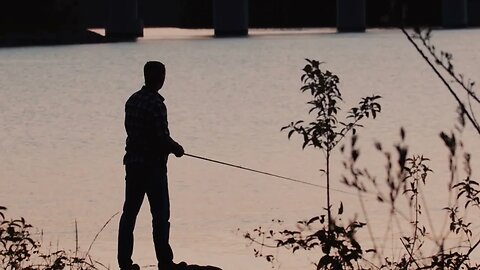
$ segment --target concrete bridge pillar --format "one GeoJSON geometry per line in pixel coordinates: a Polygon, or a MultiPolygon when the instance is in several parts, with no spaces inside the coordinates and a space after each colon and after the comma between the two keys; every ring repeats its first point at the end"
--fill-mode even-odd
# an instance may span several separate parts
{"type": "Polygon", "coordinates": [[[480,0],[471,0],[469,1],[468,10],[468,16],[467,14],[468,20],[468,26],[479,27],[480,25],[480,0]]]}
{"type": "Polygon", "coordinates": [[[106,37],[114,39],[133,39],[143,36],[143,24],[142,20],[138,16],[138,5],[137,0],[109,0],[110,10],[110,14],[106,29],[106,37]]]}
{"type": "Polygon", "coordinates": [[[248,35],[248,0],[213,0],[213,19],[215,32],[215,36],[219,37],[226,36],[244,36],[248,35]]]}
{"type": "Polygon", "coordinates": [[[366,29],[366,5],[365,0],[337,0],[337,32],[364,32],[366,29]]]}
{"type": "Polygon", "coordinates": [[[466,0],[442,0],[442,21],[443,27],[448,28],[466,27],[468,24],[468,9],[467,11],[468,1],[466,0]]]}

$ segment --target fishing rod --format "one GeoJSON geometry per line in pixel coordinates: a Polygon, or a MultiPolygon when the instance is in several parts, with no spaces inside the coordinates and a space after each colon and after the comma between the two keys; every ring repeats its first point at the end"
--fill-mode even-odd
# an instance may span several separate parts
{"type": "MultiPolygon", "coordinates": [[[[272,177],[289,181],[301,184],[312,186],[323,189],[327,189],[327,187],[322,185],[315,184],[310,182],[297,179],[283,176],[276,174],[271,173],[250,168],[221,161],[209,158],[191,154],[185,153],[183,155],[193,158],[218,164],[252,172],[265,175],[272,177]]],[[[354,193],[345,191],[333,188],[330,188],[330,190],[352,195],[357,195],[354,193]]]]}

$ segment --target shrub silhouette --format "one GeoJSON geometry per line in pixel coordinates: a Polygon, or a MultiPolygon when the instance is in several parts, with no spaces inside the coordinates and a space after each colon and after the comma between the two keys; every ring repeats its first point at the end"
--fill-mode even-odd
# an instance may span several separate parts
{"type": "MultiPolygon", "coordinates": [[[[318,216],[299,222],[301,230],[295,231],[287,230],[266,232],[259,228],[250,233],[245,234],[246,238],[263,246],[265,242],[258,242],[258,239],[274,240],[276,247],[285,247],[290,249],[294,252],[300,249],[310,250],[320,246],[324,255],[318,260],[317,269],[340,269],[353,268],[357,261],[362,258],[363,252],[362,248],[355,238],[356,231],[367,224],[353,220],[347,225],[340,224],[332,214],[332,206],[330,202],[330,176],[331,172],[330,161],[332,152],[341,141],[351,132],[353,136],[353,145],[355,142],[357,129],[363,126],[358,123],[363,119],[371,117],[375,118],[381,110],[381,105],[376,101],[382,97],[375,95],[362,98],[357,107],[350,108],[345,121],[339,121],[337,115],[340,110],[339,103],[343,100],[339,87],[339,77],[328,70],[323,71],[320,67],[322,63],[316,60],[305,59],[309,63],[303,68],[304,74],[300,77],[303,85],[300,89],[302,93],[309,92],[313,99],[307,103],[310,107],[309,112],[315,119],[307,124],[304,120],[292,122],[280,130],[288,132],[288,139],[294,134],[299,134],[303,139],[302,149],[308,146],[320,149],[325,154],[326,169],[322,170],[326,176],[326,186],[327,200],[326,207],[327,215],[318,216]]],[[[274,255],[265,255],[260,251],[256,251],[256,256],[263,256],[269,261],[274,261],[274,255]]],[[[342,202],[338,209],[338,216],[342,215],[344,210],[342,202]]]]}
{"type": "Polygon", "coordinates": [[[41,243],[35,240],[32,236],[32,225],[28,224],[24,218],[7,220],[5,214],[7,207],[0,206],[0,269],[9,270],[93,270],[101,268],[106,268],[99,263],[94,261],[87,253],[84,257],[79,256],[79,249],[72,252],[61,250],[50,252],[43,252],[41,248],[41,243]]]}
{"type": "MultiPolygon", "coordinates": [[[[471,256],[480,244],[480,238],[474,228],[472,216],[476,217],[480,208],[480,184],[474,177],[471,162],[472,156],[461,139],[468,123],[480,134],[480,129],[474,113],[480,102],[474,90],[475,83],[453,69],[452,54],[441,51],[439,55],[430,40],[430,29],[416,29],[412,35],[402,29],[410,41],[446,87],[458,105],[458,121],[452,131],[439,133],[440,138],[447,149],[449,160],[448,168],[450,172],[446,182],[449,193],[445,196],[447,201],[443,209],[445,216],[445,229],[435,230],[430,217],[428,202],[423,191],[428,187],[430,172],[429,158],[419,155],[410,155],[405,130],[400,127],[400,141],[390,150],[377,141],[373,146],[385,160],[385,172],[384,176],[373,175],[368,167],[358,167],[361,152],[357,145],[356,127],[360,126],[357,122],[363,118],[376,115],[382,109],[376,102],[379,96],[363,98],[358,107],[350,109],[348,116],[349,123],[337,121],[338,104],[342,97],[338,88],[339,78],[330,72],[320,70],[320,61],[307,60],[309,64],[304,68],[302,92],[309,91],[314,98],[309,104],[316,119],[308,124],[303,121],[293,122],[281,129],[289,131],[288,138],[298,132],[304,139],[303,148],[310,146],[321,149],[325,154],[327,166],[325,171],[327,178],[327,214],[299,221],[296,230],[258,228],[244,235],[255,247],[255,256],[264,258],[272,264],[276,260],[275,256],[266,252],[264,248],[287,248],[294,253],[298,250],[313,250],[320,246],[321,252],[315,269],[480,269],[480,264],[471,256]],[[365,222],[354,220],[343,226],[338,217],[345,212],[344,206],[341,202],[335,218],[332,213],[329,191],[330,153],[350,130],[353,134],[349,143],[341,146],[340,151],[345,157],[341,182],[357,193],[365,222]],[[387,223],[381,228],[372,228],[369,224],[369,214],[364,201],[364,196],[374,196],[378,204],[386,206],[387,223]],[[387,242],[387,237],[380,240],[373,234],[384,228],[386,237],[392,235],[394,228],[399,228],[400,236],[390,239],[401,244],[403,249],[394,257],[388,257],[380,241],[387,242]],[[371,242],[361,243],[354,238],[358,229],[367,227],[371,242]],[[460,96],[461,90],[467,95],[463,100],[460,96]],[[457,243],[449,240],[460,239],[457,243]]],[[[276,221],[274,225],[284,227],[283,222],[276,221]]]]}

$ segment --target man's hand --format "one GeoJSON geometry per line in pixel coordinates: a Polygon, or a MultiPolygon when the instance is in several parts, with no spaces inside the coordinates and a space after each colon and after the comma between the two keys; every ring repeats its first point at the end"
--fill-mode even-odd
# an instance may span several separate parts
{"type": "Polygon", "coordinates": [[[177,144],[177,148],[176,146],[175,149],[173,153],[177,158],[178,156],[178,158],[183,156],[185,152],[183,148],[180,144],[177,144]]]}

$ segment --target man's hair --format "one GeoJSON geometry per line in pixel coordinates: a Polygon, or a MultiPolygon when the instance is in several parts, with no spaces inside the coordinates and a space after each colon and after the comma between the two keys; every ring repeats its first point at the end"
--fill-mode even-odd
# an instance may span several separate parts
{"type": "Polygon", "coordinates": [[[147,85],[151,85],[156,83],[165,79],[165,68],[164,64],[158,61],[148,61],[144,66],[144,72],[145,84],[147,85]]]}

